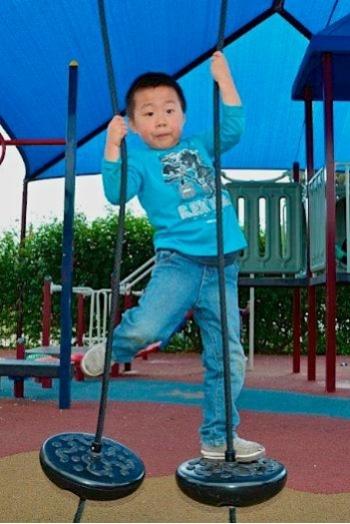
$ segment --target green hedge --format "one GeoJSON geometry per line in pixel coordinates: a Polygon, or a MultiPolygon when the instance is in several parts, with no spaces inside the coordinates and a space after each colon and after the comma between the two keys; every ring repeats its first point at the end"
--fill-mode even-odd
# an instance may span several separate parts
{"type": "MultiPolygon", "coordinates": [[[[21,280],[23,284],[25,300],[24,314],[25,326],[24,331],[28,345],[37,344],[40,339],[41,323],[42,289],[45,276],[51,276],[54,283],[61,283],[61,258],[62,224],[55,220],[49,223],[28,231],[24,248],[19,256],[19,241],[15,232],[8,232],[0,238],[0,292],[1,296],[0,323],[0,340],[4,346],[10,337],[13,345],[16,329],[16,308],[21,280]]],[[[110,213],[106,218],[93,220],[90,224],[83,215],[77,215],[74,225],[74,269],[73,286],[87,286],[97,289],[110,287],[111,275],[113,264],[117,222],[116,214],[110,213]]],[[[147,220],[127,214],[125,221],[125,231],[121,272],[122,279],[153,255],[152,229],[147,220]]],[[[59,323],[60,295],[54,293],[53,308],[53,334],[58,332],[59,323]]]]}
{"type": "MultiPolygon", "coordinates": [[[[26,240],[25,246],[19,257],[19,238],[14,231],[7,232],[0,237],[0,345],[14,345],[16,326],[16,309],[21,281],[24,285],[25,307],[24,313],[25,325],[24,331],[28,345],[37,344],[40,339],[41,321],[42,289],[44,278],[49,275],[56,284],[61,282],[61,254],[62,224],[54,220],[37,228],[30,228],[26,240]]],[[[117,223],[116,215],[112,212],[107,217],[88,222],[83,215],[78,215],[75,220],[74,261],[74,286],[89,286],[95,289],[110,287],[110,278],[113,262],[117,223]]],[[[256,288],[255,341],[256,351],[264,353],[290,353],[292,349],[292,313],[293,291],[288,288],[256,288]]],[[[146,218],[135,217],[127,213],[123,252],[123,261],[121,269],[122,278],[128,275],[153,255],[152,229],[146,218]]],[[[350,309],[350,298],[347,286],[339,286],[337,300],[337,332],[339,353],[350,354],[350,319],[348,313],[350,309]]],[[[168,350],[200,349],[200,342],[197,329],[191,320],[183,332],[175,336],[169,345],[168,350]]],[[[325,313],[324,288],[319,287],[317,292],[318,316],[318,353],[324,353],[325,345],[325,313]]],[[[304,351],[306,343],[307,300],[305,289],[302,293],[303,314],[302,337],[304,351]]],[[[53,332],[59,334],[59,295],[55,293],[53,306],[54,314],[53,332]]],[[[248,300],[248,289],[240,289],[240,303],[243,308],[248,300]]],[[[248,346],[247,327],[243,331],[243,343],[248,346]]]]}
{"type": "MultiPolygon", "coordinates": [[[[256,288],[255,293],[255,352],[268,354],[275,353],[291,354],[293,347],[293,289],[289,288],[256,288]]],[[[345,285],[339,286],[337,288],[337,317],[336,321],[337,353],[344,355],[350,354],[350,320],[349,316],[350,306],[350,288],[345,285]]],[[[321,286],[317,288],[317,354],[325,354],[325,288],[321,286]]],[[[301,347],[303,354],[307,353],[307,289],[301,289],[301,347]]],[[[243,307],[246,303],[249,296],[247,288],[240,291],[240,299],[243,307]]],[[[243,344],[248,350],[248,341],[247,326],[243,328],[243,344]]]]}

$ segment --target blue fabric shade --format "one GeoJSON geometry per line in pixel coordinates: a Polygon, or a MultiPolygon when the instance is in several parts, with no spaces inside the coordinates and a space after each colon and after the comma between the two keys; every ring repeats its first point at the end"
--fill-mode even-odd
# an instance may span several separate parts
{"type": "MultiPolygon", "coordinates": [[[[1,123],[13,138],[64,138],[66,126],[67,84],[68,64],[73,58],[79,62],[78,137],[77,175],[99,173],[103,147],[105,128],[112,115],[99,24],[96,0],[68,0],[46,1],[2,0],[0,14],[2,41],[0,88],[1,96],[1,123]]],[[[303,104],[291,100],[291,86],[309,42],[308,38],[350,13],[350,0],[325,0],[321,2],[293,0],[228,0],[225,54],[229,60],[246,109],[247,119],[246,131],[239,145],[223,157],[223,167],[245,169],[289,169],[295,160],[305,166],[303,104]]],[[[188,99],[187,134],[212,126],[212,88],[208,59],[216,45],[220,6],[219,0],[106,0],[106,10],[117,85],[121,102],[131,81],[142,72],[149,70],[162,70],[179,78],[188,99]]],[[[30,180],[63,176],[63,146],[28,147],[20,147],[26,166],[26,178],[30,180]]],[[[346,107],[339,109],[336,130],[336,151],[344,161],[350,130],[350,116],[346,107]]],[[[321,127],[322,112],[315,110],[316,166],[323,163],[323,139],[316,130],[321,127]]]]}
{"type": "Polygon", "coordinates": [[[311,95],[313,100],[322,100],[324,83],[323,80],[323,57],[324,53],[332,53],[333,91],[333,99],[341,101],[350,100],[350,15],[347,16],[315,35],[311,40],[309,44],[293,86],[293,99],[299,100],[304,99],[304,92],[306,87],[311,88],[311,95]]]}

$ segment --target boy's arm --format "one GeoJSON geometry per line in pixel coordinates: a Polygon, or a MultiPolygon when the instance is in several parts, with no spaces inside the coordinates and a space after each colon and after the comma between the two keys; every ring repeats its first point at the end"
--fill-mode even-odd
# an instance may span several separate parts
{"type": "MultiPolygon", "coordinates": [[[[243,132],[245,123],[245,119],[244,112],[239,95],[226,60],[224,56],[221,52],[217,51],[212,55],[211,72],[214,80],[218,83],[221,97],[223,103],[221,106],[220,136],[221,150],[223,152],[227,151],[238,143],[243,132]]],[[[211,130],[198,136],[201,141],[209,153],[213,156],[214,150],[214,145],[213,128],[211,130]]]]}
{"type": "MultiPolygon", "coordinates": [[[[120,158],[116,162],[108,160],[104,158],[102,162],[102,166],[101,170],[104,192],[107,199],[111,204],[118,205],[120,200],[121,163],[120,158]]],[[[133,166],[132,160],[128,157],[127,191],[126,200],[128,201],[139,193],[142,183],[141,173],[133,166]]]]}
{"type": "MultiPolygon", "coordinates": [[[[120,194],[121,165],[120,152],[120,143],[127,133],[127,126],[123,117],[116,115],[111,121],[107,129],[107,136],[104,154],[104,158],[102,162],[102,176],[104,192],[108,201],[113,204],[119,204],[120,194]]],[[[128,160],[127,200],[129,200],[139,192],[141,185],[141,177],[137,170],[133,165],[132,161],[128,160]]]]}
{"type": "Polygon", "coordinates": [[[120,146],[123,139],[127,133],[127,125],[123,117],[119,115],[117,115],[112,118],[107,128],[107,135],[105,149],[104,154],[104,158],[108,161],[115,162],[119,160],[120,156],[120,146]]]}
{"type": "Polygon", "coordinates": [[[240,106],[241,102],[239,94],[236,87],[228,64],[225,57],[222,52],[217,51],[212,55],[211,62],[211,73],[214,79],[218,84],[220,92],[221,97],[224,104],[229,105],[240,106]]]}

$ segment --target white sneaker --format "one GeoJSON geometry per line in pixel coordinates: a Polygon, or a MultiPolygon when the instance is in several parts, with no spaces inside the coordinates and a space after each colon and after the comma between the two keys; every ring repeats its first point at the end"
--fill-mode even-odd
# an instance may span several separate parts
{"type": "Polygon", "coordinates": [[[85,353],[80,363],[81,369],[84,374],[89,377],[96,377],[102,375],[104,370],[105,352],[105,343],[101,343],[93,346],[85,353]]]}
{"type": "MultiPolygon", "coordinates": [[[[261,458],[265,457],[265,448],[260,444],[252,441],[248,441],[243,439],[239,437],[235,437],[233,441],[233,445],[235,453],[235,460],[238,462],[252,462],[261,458]]],[[[225,460],[226,443],[219,446],[213,446],[202,444],[201,454],[204,458],[216,460],[225,460]]]]}

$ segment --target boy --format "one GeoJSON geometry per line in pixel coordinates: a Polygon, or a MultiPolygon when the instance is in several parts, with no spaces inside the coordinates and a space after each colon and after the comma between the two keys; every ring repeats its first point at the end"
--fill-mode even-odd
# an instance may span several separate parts
{"type": "MultiPolygon", "coordinates": [[[[161,73],[146,73],[134,81],[127,94],[127,112],[130,128],[140,136],[148,148],[130,153],[128,159],[128,181],[127,200],[137,195],[155,229],[154,242],[156,253],[156,264],[150,281],[137,306],[127,311],[113,334],[113,360],[120,363],[129,362],[138,351],[153,342],[168,339],[190,309],[200,330],[203,346],[204,386],[203,422],[199,431],[201,440],[201,453],[205,458],[224,459],[226,445],[222,347],[218,282],[215,201],[215,178],[212,165],[213,139],[211,134],[204,134],[185,139],[181,138],[185,118],[186,102],[180,86],[169,76],[161,73]]],[[[239,418],[235,403],[243,385],[245,369],[245,359],[239,336],[239,313],[237,299],[238,252],[247,245],[238,225],[236,215],[227,192],[223,188],[222,193],[225,252],[225,274],[228,316],[233,408],[233,429],[237,429],[239,418]]],[[[244,124],[243,109],[226,60],[220,51],[212,55],[211,74],[218,83],[222,100],[221,146],[223,151],[232,148],[239,140],[244,124]]],[[[121,116],[115,116],[109,123],[102,170],[104,189],[107,199],[114,204],[118,204],[120,179],[120,144],[127,131],[127,124],[121,116]]],[[[237,461],[248,462],[263,457],[265,452],[263,445],[241,439],[234,432],[233,441],[237,461]]],[[[105,351],[103,346],[95,346],[86,353],[82,362],[82,369],[87,376],[102,375],[105,351]]]]}

